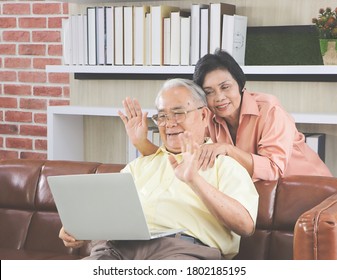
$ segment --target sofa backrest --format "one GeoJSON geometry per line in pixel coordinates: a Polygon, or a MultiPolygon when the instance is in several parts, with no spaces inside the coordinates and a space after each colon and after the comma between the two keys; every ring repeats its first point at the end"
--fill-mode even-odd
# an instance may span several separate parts
{"type": "Polygon", "coordinates": [[[83,162],[61,161],[25,160],[7,160],[0,162],[0,248],[4,248],[22,250],[30,250],[42,252],[53,252],[57,255],[69,255],[69,258],[79,258],[75,256],[87,255],[89,250],[85,247],[80,250],[66,248],[58,236],[61,224],[46,178],[51,175],[78,174],[112,172],[119,172],[124,165],[107,164],[83,162]]]}
{"type": "MultiPolygon", "coordinates": [[[[90,244],[80,249],[72,249],[66,248],[58,237],[61,224],[46,178],[51,175],[99,173],[118,172],[125,166],[121,164],[105,164],[88,162],[27,160],[6,160],[0,162],[0,248],[54,252],[56,257],[60,255],[70,258],[78,258],[88,255],[90,251],[90,244]]],[[[332,194],[337,192],[337,178],[302,176],[293,176],[277,181],[260,181],[255,184],[260,196],[257,223],[255,232],[252,236],[242,239],[239,253],[235,259],[293,259],[293,235],[295,223],[300,215],[318,204],[332,194]]]]}
{"type": "Polygon", "coordinates": [[[294,229],[296,222],[300,215],[314,207],[333,194],[337,192],[337,178],[313,176],[292,176],[276,181],[260,181],[255,183],[259,196],[259,206],[256,229],[254,235],[241,239],[240,251],[235,259],[280,259],[282,260],[293,259],[293,249],[294,229]]]}

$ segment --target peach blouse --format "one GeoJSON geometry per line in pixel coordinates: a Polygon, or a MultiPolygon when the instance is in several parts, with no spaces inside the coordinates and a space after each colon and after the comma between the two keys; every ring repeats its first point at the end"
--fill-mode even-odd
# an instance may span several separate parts
{"type": "MultiPolygon", "coordinates": [[[[244,91],[240,114],[239,126],[237,131],[236,146],[246,152],[251,153],[253,159],[254,169],[252,178],[254,181],[261,180],[272,180],[291,175],[307,175],[332,176],[331,172],[317,154],[306,144],[304,135],[297,130],[293,118],[284,110],[276,97],[272,95],[257,93],[252,93],[244,91]]],[[[209,134],[213,142],[225,143],[234,145],[225,120],[212,114],[209,121],[209,134]]]]}

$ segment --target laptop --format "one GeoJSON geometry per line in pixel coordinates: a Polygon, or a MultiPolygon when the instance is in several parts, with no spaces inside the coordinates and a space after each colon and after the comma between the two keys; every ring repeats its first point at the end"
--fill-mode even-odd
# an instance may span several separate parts
{"type": "Polygon", "coordinates": [[[186,229],[170,229],[163,231],[150,232],[145,217],[135,184],[131,173],[102,173],[100,174],[84,174],[52,176],[47,177],[48,182],[61,220],[66,232],[72,235],[78,240],[149,240],[155,238],[163,237],[184,231],[186,229]]]}

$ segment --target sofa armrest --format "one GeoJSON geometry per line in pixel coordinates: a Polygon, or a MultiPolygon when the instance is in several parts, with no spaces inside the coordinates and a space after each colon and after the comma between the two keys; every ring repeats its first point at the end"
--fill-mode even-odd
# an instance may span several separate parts
{"type": "Polygon", "coordinates": [[[294,259],[307,260],[337,260],[337,193],[335,193],[310,210],[302,214],[297,221],[294,230],[294,259]]]}

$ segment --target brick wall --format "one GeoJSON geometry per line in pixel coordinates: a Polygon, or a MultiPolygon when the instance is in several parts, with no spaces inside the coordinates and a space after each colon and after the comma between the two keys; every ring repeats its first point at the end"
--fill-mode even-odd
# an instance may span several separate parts
{"type": "Polygon", "coordinates": [[[0,1],[0,159],[19,158],[34,158],[47,159],[47,118],[46,111],[48,105],[69,105],[69,74],[57,73],[45,73],[45,65],[58,65],[62,63],[61,24],[63,18],[68,16],[68,3],[45,1],[0,1]]]}

